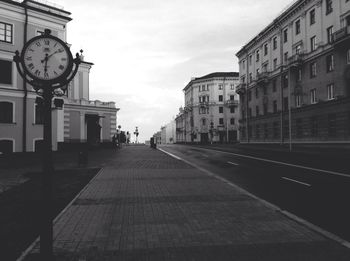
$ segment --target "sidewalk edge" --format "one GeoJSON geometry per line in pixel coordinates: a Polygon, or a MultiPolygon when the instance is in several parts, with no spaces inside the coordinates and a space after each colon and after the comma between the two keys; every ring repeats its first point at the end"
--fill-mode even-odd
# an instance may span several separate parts
{"type": "Polygon", "coordinates": [[[313,224],[308,221],[293,214],[285,210],[283,210],[279,207],[261,198],[260,198],[226,179],[221,177],[216,174],[197,165],[164,150],[159,148],[156,148],[160,151],[176,159],[184,162],[193,167],[198,169],[206,174],[215,178],[221,181],[247,195],[259,201],[264,205],[269,208],[275,211],[280,213],[285,216],[317,233],[321,234],[324,237],[337,242],[345,247],[350,249],[350,242],[349,242],[334,234],[318,226],[313,224]]]}
{"type": "MultiPolygon", "coordinates": [[[[53,222],[53,226],[56,222],[57,223],[58,220],[76,200],[87,188],[101,173],[104,168],[102,167],[96,174],[85,186],[65,207],[54,219],[53,222]]],[[[17,261],[23,261],[24,259],[39,241],[40,240],[40,236],[39,236],[29,245],[16,260],[17,261]]]]}

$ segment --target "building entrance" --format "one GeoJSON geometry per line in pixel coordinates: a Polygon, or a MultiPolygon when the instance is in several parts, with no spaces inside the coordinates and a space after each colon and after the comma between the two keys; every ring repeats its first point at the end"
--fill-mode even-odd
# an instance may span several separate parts
{"type": "Polygon", "coordinates": [[[208,133],[201,133],[201,143],[208,143],[209,142],[208,133]]]}
{"type": "Polygon", "coordinates": [[[99,124],[99,117],[100,116],[96,115],[87,114],[86,116],[85,114],[87,126],[87,143],[90,144],[96,144],[100,142],[100,137],[101,127],[99,124]]]}

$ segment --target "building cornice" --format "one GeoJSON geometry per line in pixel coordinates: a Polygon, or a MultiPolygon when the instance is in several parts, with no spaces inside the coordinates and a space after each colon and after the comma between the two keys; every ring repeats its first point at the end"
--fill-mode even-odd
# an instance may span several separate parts
{"type": "MultiPolygon", "coordinates": [[[[257,45],[257,42],[259,42],[263,40],[272,33],[277,30],[281,31],[284,27],[283,26],[286,21],[302,10],[309,3],[316,0],[297,0],[276,18],[266,27],[257,35],[241,48],[236,54],[238,58],[242,57],[244,54],[248,54],[250,50],[253,46],[257,45]]],[[[318,0],[316,4],[322,3],[322,0],[318,0]]]]}

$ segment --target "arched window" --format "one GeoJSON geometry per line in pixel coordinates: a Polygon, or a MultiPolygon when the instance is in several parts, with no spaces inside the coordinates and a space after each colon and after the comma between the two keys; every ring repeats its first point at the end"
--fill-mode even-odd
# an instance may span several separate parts
{"type": "Polygon", "coordinates": [[[12,153],[13,151],[13,141],[11,140],[0,140],[0,154],[5,154],[12,153]]]}
{"type": "Polygon", "coordinates": [[[13,123],[13,103],[4,101],[0,101],[0,123],[13,123]]]}

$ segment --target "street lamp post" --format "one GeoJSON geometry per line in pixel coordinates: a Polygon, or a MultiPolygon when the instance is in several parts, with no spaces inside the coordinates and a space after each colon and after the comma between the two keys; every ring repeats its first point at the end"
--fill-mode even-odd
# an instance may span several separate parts
{"type": "Polygon", "coordinates": [[[54,170],[52,152],[52,100],[54,96],[58,96],[65,93],[69,82],[73,79],[77,72],[80,62],[79,53],[74,60],[67,44],[58,38],[51,35],[51,31],[47,28],[44,34],[31,39],[24,45],[21,54],[16,50],[14,58],[18,72],[25,81],[33,86],[38,95],[37,102],[42,103],[42,107],[44,115],[44,133],[43,137],[44,141],[42,182],[42,197],[40,239],[40,252],[41,260],[53,260],[53,213],[52,209],[53,197],[53,184],[52,180],[54,170]]]}

